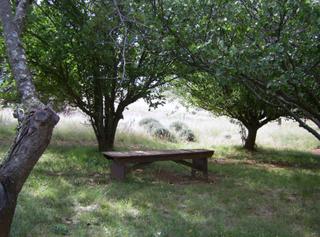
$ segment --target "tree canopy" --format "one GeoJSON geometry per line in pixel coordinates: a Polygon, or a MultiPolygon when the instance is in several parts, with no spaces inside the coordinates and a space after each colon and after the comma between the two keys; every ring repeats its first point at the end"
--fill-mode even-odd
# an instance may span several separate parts
{"type": "Polygon", "coordinates": [[[318,1],[308,1],[304,0],[294,1],[287,0],[281,1],[244,0],[234,1],[203,1],[190,0],[186,1],[163,1],[157,5],[158,18],[162,23],[164,33],[168,35],[167,39],[170,43],[172,53],[182,64],[190,66],[184,70],[196,70],[208,73],[215,77],[223,76],[231,78],[242,83],[261,99],[276,106],[282,106],[303,127],[320,139],[319,131],[305,122],[302,117],[308,118],[320,129],[319,93],[320,89],[319,77],[320,67],[320,42],[319,38],[320,26],[319,22],[320,16],[320,5],[318,1]]]}
{"type": "Polygon", "coordinates": [[[211,112],[219,116],[227,116],[238,121],[239,124],[247,129],[246,134],[242,134],[245,141],[244,148],[251,150],[255,150],[255,142],[258,129],[273,120],[286,115],[285,111],[279,107],[269,105],[269,104],[258,98],[249,90],[243,85],[237,81],[232,80],[220,76],[219,78],[210,78],[209,73],[196,73],[192,74],[188,74],[184,80],[176,83],[177,90],[182,97],[192,104],[196,106],[211,112]]]}
{"type": "Polygon", "coordinates": [[[100,1],[90,2],[82,0],[62,1],[45,1],[35,7],[30,20],[30,26],[26,36],[26,41],[30,61],[35,70],[35,82],[45,99],[68,103],[79,108],[89,116],[98,141],[100,150],[104,150],[112,148],[118,122],[123,117],[122,113],[128,105],[141,98],[146,99],[151,106],[157,106],[162,100],[161,89],[168,81],[168,76],[172,75],[172,60],[158,42],[161,41],[161,36],[153,23],[153,18],[151,6],[130,1],[112,2],[100,1]]]}

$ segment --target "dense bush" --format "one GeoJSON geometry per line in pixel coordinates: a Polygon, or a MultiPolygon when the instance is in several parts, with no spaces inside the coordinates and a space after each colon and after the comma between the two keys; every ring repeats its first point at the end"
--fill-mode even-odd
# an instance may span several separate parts
{"type": "Polygon", "coordinates": [[[173,122],[170,126],[170,129],[174,130],[174,131],[178,136],[181,140],[191,142],[195,142],[196,140],[195,134],[193,132],[187,125],[179,121],[175,121],[177,122],[173,122]]]}
{"type": "Polygon", "coordinates": [[[176,140],[175,136],[158,121],[155,119],[149,118],[148,118],[141,120],[139,123],[139,125],[145,128],[151,135],[160,139],[167,140],[171,142],[176,142],[176,140]]]}
{"type": "Polygon", "coordinates": [[[147,130],[150,134],[155,128],[162,127],[162,126],[159,121],[155,120],[157,119],[149,118],[144,118],[146,119],[142,119],[139,123],[139,125],[147,129],[147,130]]]}
{"type": "Polygon", "coordinates": [[[183,123],[179,121],[177,121],[173,122],[170,126],[170,128],[174,130],[175,132],[179,132],[185,128],[187,128],[186,124],[183,123]]]}
{"type": "Polygon", "coordinates": [[[163,128],[159,127],[157,128],[152,131],[152,135],[161,139],[164,139],[172,142],[176,142],[176,139],[174,135],[172,134],[171,133],[168,129],[161,127],[163,128]]]}

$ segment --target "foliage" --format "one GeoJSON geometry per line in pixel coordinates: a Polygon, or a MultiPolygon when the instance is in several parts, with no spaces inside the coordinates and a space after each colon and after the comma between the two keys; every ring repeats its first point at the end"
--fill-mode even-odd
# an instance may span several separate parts
{"type": "Polygon", "coordinates": [[[160,139],[164,139],[172,142],[176,142],[176,139],[175,138],[167,128],[161,127],[155,127],[152,131],[152,133],[151,131],[152,136],[156,137],[160,139]]]}
{"type": "Polygon", "coordinates": [[[151,106],[155,107],[162,103],[163,97],[161,93],[162,89],[168,82],[171,69],[172,60],[157,42],[161,39],[152,21],[149,5],[142,4],[129,1],[121,1],[121,3],[100,1],[90,2],[82,0],[47,1],[39,3],[30,19],[30,27],[26,35],[26,39],[30,61],[34,67],[37,86],[47,100],[62,101],[79,108],[90,117],[91,122],[96,134],[100,149],[110,149],[113,145],[115,130],[125,108],[130,104],[141,98],[147,100],[151,106]]]}
{"type": "Polygon", "coordinates": [[[188,127],[187,126],[186,124],[179,121],[174,121],[176,122],[171,123],[170,128],[171,128],[176,132],[178,132],[188,127]]]}
{"type": "MultiPolygon", "coordinates": [[[[318,1],[262,1],[258,0],[252,1],[247,0],[235,1],[202,1],[188,0],[186,1],[162,1],[157,8],[158,16],[163,26],[163,33],[169,35],[166,39],[166,46],[171,49],[173,56],[179,59],[178,67],[188,73],[198,71],[207,73],[215,78],[220,76],[241,82],[257,97],[277,106],[281,106],[305,128],[320,140],[320,133],[301,119],[301,113],[313,122],[320,128],[320,114],[319,107],[320,87],[319,80],[320,46],[319,33],[320,5],[318,1]]],[[[208,82],[213,78],[207,78],[208,82]]]]}
{"type": "Polygon", "coordinates": [[[162,139],[167,140],[172,142],[176,142],[176,139],[174,135],[158,121],[154,119],[150,118],[148,118],[141,120],[139,123],[139,125],[145,128],[151,135],[160,139],[162,139]]]}
{"type": "Polygon", "coordinates": [[[15,83],[11,75],[7,61],[7,59],[5,49],[4,38],[2,34],[3,34],[1,27],[0,28],[0,103],[2,106],[6,106],[19,101],[16,88],[15,87],[15,83]]]}
{"type": "Polygon", "coordinates": [[[148,132],[151,132],[154,128],[158,127],[162,127],[162,126],[158,120],[151,118],[146,118],[142,119],[139,123],[139,125],[147,129],[148,132]]]}
{"type": "Polygon", "coordinates": [[[172,123],[171,122],[170,129],[174,130],[174,131],[182,141],[193,142],[197,141],[196,140],[196,137],[194,133],[186,124],[179,121],[176,121],[172,123]]]}
{"type": "Polygon", "coordinates": [[[222,75],[215,78],[210,77],[207,73],[195,73],[185,75],[186,79],[177,83],[176,86],[179,94],[189,102],[196,106],[211,112],[219,116],[227,116],[238,121],[247,128],[248,132],[247,136],[245,138],[245,148],[252,150],[254,149],[257,130],[269,122],[285,115],[285,111],[276,106],[272,106],[257,98],[245,87],[236,81],[222,75]]]}

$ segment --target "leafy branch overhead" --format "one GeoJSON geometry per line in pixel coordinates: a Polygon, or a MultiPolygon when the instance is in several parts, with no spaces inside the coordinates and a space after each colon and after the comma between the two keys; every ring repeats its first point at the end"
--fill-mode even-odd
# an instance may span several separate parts
{"type": "Polygon", "coordinates": [[[107,2],[103,1],[91,2],[74,0],[72,1],[59,1],[43,2],[38,4],[30,21],[30,26],[25,38],[28,46],[28,55],[35,70],[36,84],[45,100],[62,101],[79,108],[89,116],[98,140],[100,149],[109,149],[113,146],[115,131],[119,120],[123,117],[122,113],[128,105],[142,98],[148,101],[151,106],[156,106],[162,103],[162,90],[173,78],[173,60],[158,42],[162,36],[151,27],[155,19],[149,14],[151,6],[127,1],[118,1],[107,2]]]}
{"type": "Polygon", "coordinates": [[[181,2],[177,1],[163,1],[157,5],[158,19],[162,22],[164,34],[170,35],[166,38],[170,43],[166,45],[180,62],[179,67],[186,73],[198,71],[207,73],[211,75],[210,81],[216,78],[227,78],[242,83],[259,99],[271,104],[281,107],[303,127],[320,140],[319,131],[303,121],[303,117],[308,118],[316,127],[320,128],[320,106],[319,102],[320,90],[320,42],[319,38],[320,26],[319,22],[320,16],[320,4],[316,1],[251,1],[247,0],[233,1],[205,1],[201,2],[189,0],[181,2]]]}
{"type": "Polygon", "coordinates": [[[217,78],[213,78],[207,73],[195,73],[183,75],[185,79],[176,83],[176,87],[179,94],[188,102],[196,106],[211,112],[219,116],[225,116],[237,120],[239,124],[247,129],[247,136],[244,137],[245,145],[244,147],[249,150],[255,150],[255,142],[258,129],[281,116],[288,116],[285,110],[278,106],[271,105],[256,97],[244,86],[238,82],[232,80],[228,77],[221,76],[217,78]]]}

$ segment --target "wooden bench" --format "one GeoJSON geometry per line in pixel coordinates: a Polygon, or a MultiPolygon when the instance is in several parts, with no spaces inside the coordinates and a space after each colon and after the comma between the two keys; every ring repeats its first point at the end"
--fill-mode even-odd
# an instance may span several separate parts
{"type": "Polygon", "coordinates": [[[206,178],[208,177],[208,165],[207,159],[211,157],[215,152],[211,150],[195,149],[187,149],[185,150],[178,150],[144,151],[115,152],[103,152],[103,155],[108,159],[112,159],[111,170],[111,178],[118,180],[122,180],[125,179],[126,173],[132,169],[146,165],[156,161],[171,161],[191,167],[191,173],[194,177],[196,170],[201,171],[206,178]],[[187,160],[192,160],[192,162],[185,161],[187,160]],[[129,167],[128,164],[133,164],[129,167]]]}

